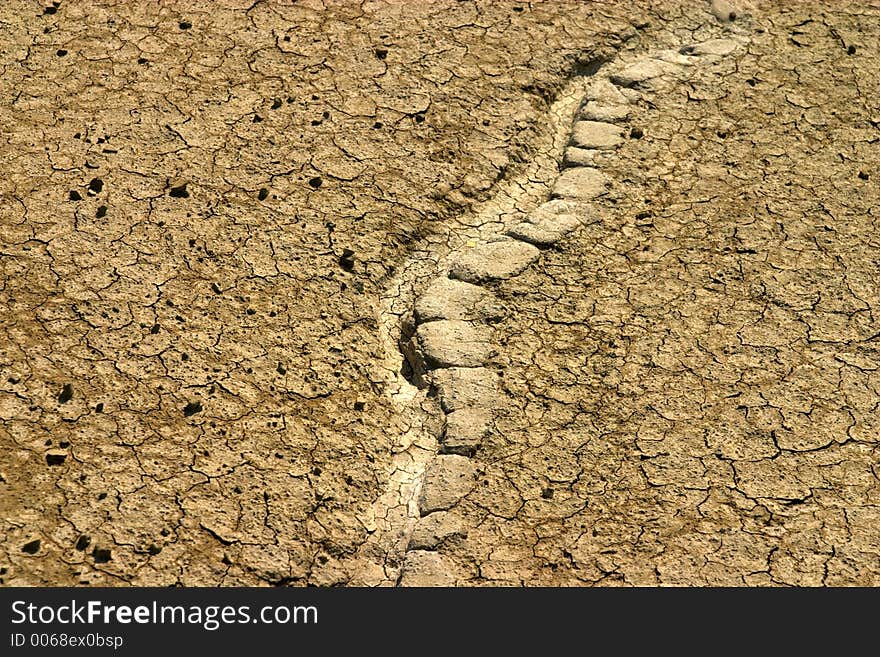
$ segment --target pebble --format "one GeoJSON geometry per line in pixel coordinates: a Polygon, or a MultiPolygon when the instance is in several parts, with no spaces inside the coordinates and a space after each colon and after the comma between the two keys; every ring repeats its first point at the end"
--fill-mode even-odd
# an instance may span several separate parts
{"type": "Polygon", "coordinates": [[[710,40],[700,43],[682,47],[682,53],[689,55],[710,55],[725,56],[731,54],[739,48],[740,43],[734,39],[724,38],[710,40]]]}
{"type": "Polygon", "coordinates": [[[565,236],[581,225],[580,219],[572,215],[559,215],[551,220],[544,219],[538,220],[531,218],[512,227],[508,232],[509,236],[540,246],[547,246],[557,243],[565,236]]]}
{"type": "Polygon", "coordinates": [[[581,110],[579,116],[582,120],[614,123],[626,120],[630,114],[630,109],[628,105],[607,105],[598,103],[594,101],[589,101],[581,110]]]}
{"type": "Polygon", "coordinates": [[[596,163],[596,158],[599,152],[594,149],[587,149],[571,146],[565,149],[563,160],[563,165],[568,167],[575,166],[594,166],[596,163]]]}
{"type": "Polygon", "coordinates": [[[471,460],[465,456],[450,454],[442,454],[435,457],[427,468],[418,501],[420,516],[425,516],[435,511],[448,510],[471,491],[475,484],[475,469],[471,460]]]}
{"type": "Polygon", "coordinates": [[[433,281],[414,304],[415,318],[418,323],[444,319],[451,320],[492,320],[500,318],[503,312],[503,307],[494,295],[482,287],[458,280],[454,280],[447,277],[439,277],[433,281]]]}
{"type": "Polygon", "coordinates": [[[495,353],[490,340],[491,330],[484,326],[475,326],[464,320],[439,320],[420,324],[414,337],[417,347],[416,351],[421,355],[427,367],[432,369],[457,366],[462,367],[477,367],[486,363],[495,353]]]}
{"type": "Polygon", "coordinates": [[[653,59],[647,59],[635,63],[628,66],[621,71],[610,75],[611,81],[620,86],[627,88],[639,86],[653,79],[668,73],[675,69],[675,65],[653,59]]]}
{"type": "Polygon", "coordinates": [[[695,63],[693,59],[682,54],[680,50],[669,49],[658,52],[654,55],[655,59],[671,64],[683,66],[691,66],[695,63]]]}
{"type": "Polygon", "coordinates": [[[737,9],[732,3],[726,0],[712,0],[711,5],[711,12],[719,22],[733,22],[737,17],[737,9]]]}
{"type": "Polygon", "coordinates": [[[620,91],[633,103],[637,103],[642,97],[642,94],[638,90],[629,88],[625,88],[620,91]]]}
{"type": "Polygon", "coordinates": [[[451,265],[449,275],[452,278],[472,283],[481,283],[486,281],[510,278],[522,272],[540,256],[540,252],[535,246],[517,240],[509,239],[507,240],[482,243],[458,253],[451,265]]]}
{"type": "Polygon", "coordinates": [[[398,585],[402,587],[451,587],[457,582],[454,573],[454,566],[450,559],[434,551],[420,550],[407,551],[398,585]]]}
{"type": "Polygon", "coordinates": [[[628,98],[623,94],[619,88],[606,79],[599,79],[589,85],[585,96],[586,100],[608,105],[624,105],[629,102],[628,98]]]}
{"type": "Polygon", "coordinates": [[[451,367],[438,370],[431,374],[431,382],[437,392],[442,409],[447,413],[452,413],[458,410],[471,407],[482,408],[491,408],[497,404],[497,396],[498,392],[497,377],[492,371],[482,367],[468,368],[451,367]]]}
{"type": "Polygon", "coordinates": [[[557,198],[589,200],[604,194],[610,182],[609,178],[597,169],[590,167],[576,167],[564,170],[558,178],[553,189],[553,196],[557,198]]]}
{"type": "Polygon", "coordinates": [[[461,517],[452,512],[438,511],[421,518],[417,522],[411,535],[407,550],[414,550],[424,549],[432,550],[446,540],[453,537],[463,537],[467,535],[461,517]]]}
{"type": "Polygon", "coordinates": [[[442,440],[441,454],[456,454],[464,456],[472,456],[480,447],[484,438],[489,432],[491,424],[491,414],[489,410],[478,408],[463,408],[447,414],[444,434],[442,440]]]}
{"type": "Polygon", "coordinates": [[[544,202],[529,212],[529,216],[540,218],[551,218],[557,215],[571,215],[582,216],[586,214],[587,210],[587,205],[578,201],[561,199],[555,199],[544,202]]]}
{"type": "Polygon", "coordinates": [[[614,124],[597,121],[576,121],[573,127],[571,138],[571,144],[577,147],[591,149],[609,150],[619,145],[623,140],[620,128],[614,124]]]}

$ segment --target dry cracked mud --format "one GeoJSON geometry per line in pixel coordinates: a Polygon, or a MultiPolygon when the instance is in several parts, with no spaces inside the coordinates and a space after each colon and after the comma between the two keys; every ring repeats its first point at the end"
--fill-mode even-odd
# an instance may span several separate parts
{"type": "Polygon", "coordinates": [[[877,585],[880,581],[880,338],[877,218],[880,151],[880,4],[873,2],[363,2],[12,3],[0,8],[0,272],[0,580],[5,585],[457,585],[877,585]]]}

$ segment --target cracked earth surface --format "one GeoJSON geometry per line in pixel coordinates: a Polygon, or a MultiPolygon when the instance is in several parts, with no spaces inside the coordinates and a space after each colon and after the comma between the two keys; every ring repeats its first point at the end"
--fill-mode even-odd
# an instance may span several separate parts
{"type": "Polygon", "coordinates": [[[294,585],[876,584],[880,581],[877,266],[880,9],[876,3],[751,3],[730,22],[726,3],[275,3],[146,5],[60,2],[7,4],[0,12],[2,206],[0,210],[0,419],[0,578],[8,585],[294,585]],[[547,201],[557,181],[567,129],[592,75],[661,51],[741,36],[736,52],[679,55],[697,61],[633,93],[619,143],[597,157],[608,186],[579,213],[580,224],[515,275],[482,284],[493,298],[485,368],[497,384],[497,402],[477,449],[448,454],[471,468],[474,485],[448,497],[458,485],[430,470],[445,437],[443,385],[401,363],[413,330],[413,305],[447,260],[547,201]]]}

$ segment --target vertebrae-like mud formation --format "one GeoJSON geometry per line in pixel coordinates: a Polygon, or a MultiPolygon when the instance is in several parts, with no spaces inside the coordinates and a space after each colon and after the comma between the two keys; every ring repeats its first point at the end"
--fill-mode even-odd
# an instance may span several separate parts
{"type": "MultiPolygon", "coordinates": [[[[691,69],[735,56],[748,42],[746,22],[731,6],[716,2],[710,7],[719,24],[715,38],[683,43],[679,49],[666,48],[626,54],[605,62],[596,62],[582,75],[574,77],[549,113],[557,125],[557,175],[550,185],[549,197],[530,208],[528,175],[507,186],[509,196],[494,199],[456,230],[458,246],[447,252],[434,252],[433,277],[426,276],[423,259],[419,278],[410,277],[409,284],[422,288],[411,309],[385,325],[401,334],[399,345],[405,360],[402,370],[411,382],[435,398],[441,421],[433,425],[437,444],[436,454],[430,455],[431,437],[420,447],[421,458],[413,462],[404,495],[408,495],[409,516],[397,534],[405,537],[405,557],[398,582],[402,586],[450,586],[469,578],[436,548],[446,540],[467,536],[467,522],[455,512],[457,504],[478,486],[478,466],[473,462],[485,438],[495,431],[495,414],[505,402],[497,380],[502,373],[493,364],[501,346],[494,341],[492,326],[516,310],[505,305],[492,290],[497,283],[519,276],[541,258],[542,250],[549,249],[583,225],[601,223],[601,212],[595,202],[607,194],[612,182],[603,167],[627,139],[640,139],[641,129],[629,121],[635,106],[651,104],[652,97],[686,81],[691,69]]],[[[398,279],[393,288],[396,299],[402,283],[398,279]]]]}

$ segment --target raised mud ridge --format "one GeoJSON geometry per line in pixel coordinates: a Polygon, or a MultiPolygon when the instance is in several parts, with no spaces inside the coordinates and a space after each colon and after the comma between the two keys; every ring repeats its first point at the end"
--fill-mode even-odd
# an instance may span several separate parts
{"type": "Polygon", "coordinates": [[[495,414],[504,401],[492,363],[499,347],[493,339],[493,325],[511,311],[493,292],[493,284],[520,274],[539,260],[542,254],[579,227],[601,221],[594,204],[606,194],[611,182],[603,167],[626,139],[640,139],[639,130],[628,123],[635,106],[687,79],[692,69],[741,52],[748,40],[736,23],[737,13],[727,2],[713,1],[710,10],[720,24],[719,38],[684,44],[679,48],[625,54],[572,80],[551,107],[554,161],[536,160],[522,176],[506,182],[495,196],[471,214],[451,223],[442,236],[412,257],[385,292],[379,314],[392,398],[411,410],[411,430],[397,447],[388,489],[374,507],[375,532],[362,553],[363,573],[353,584],[416,586],[455,585],[460,579],[454,563],[435,550],[448,537],[467,534],[467,528],[455,511],[456,504],[476,486],[477,471],[473,460],[486,436],[493,431],[495,414]]]}

